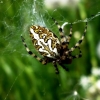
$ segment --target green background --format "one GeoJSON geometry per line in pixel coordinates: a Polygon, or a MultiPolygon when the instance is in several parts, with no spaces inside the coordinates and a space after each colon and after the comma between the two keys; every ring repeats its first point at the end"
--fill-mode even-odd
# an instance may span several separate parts
{"type": "MultiPolygon", "coordinates": [[[[75,7],[73,4],[69,6],[62,8],[58,6],[57,10],[52,9],[48,9],[44,6],[44,2],[40,0],[37,0],[36,2],[29,0],[30,1],[24,0],[2,0],[4,1],[0,1],[0,100],[4,100],[6,97],[6,100],[84,100],[81,98],[86,98],[90,100],[100,100],[100,90],[96,90],[92,95],[89,91],[89,88],[95,85],[95,84],[99,79],[100,81],[100,74],[96,76],[91,73],[91,72],[95,67],[96,69],[100,68],[100,51],[98,55],[97,50],[98,44],[100,41],[100,23],[99,25],[100,18],[99,16],[94,18],[93,19],[93,15],[96,15],[100,10],[100,1],[98,0],[93,1],[87,0],[80,0],[80,1],[75,7]],[[82,58],[76,59],[74,59],[72,63],[68,65],[66,63],[66,67],[68,67],[70,71],[66,72],[62,67],[58,65],[59,70],[60,74],[56,76],[54,68],[52,64],[43,65],[34,58],[31,57],[26,51],[22,43],[20,36],[21,34],[25,37],[27,45],[28,45],[30,49],[36,53],[38,55],[35,49],[30,40],[29,35],[29,28],[30,26],[35,24],[37,25],[44,26],[51,30],[59,37],[59,32],[56,25],[54,23],[51,18],[51,17],[55,18],[59,23],[61,26],[64,22],[68,22],[71,23],[76,22],[73,26],[73,34],[72,38],[70,42],[69,48],[75,44],[81,37],[84,31],[85,23],[82,22],[87,18],[88,22],[88,27],[86,35],[81,45],[82,54],[82,58]],[[81,83],[80,85],[80,80],[83,76],[92,78],[91,79],[91,80],[88,86],[88,87],[83,88],[81,83]],[[78,91],[78,95],[73,95],[74,91],[78,91]],[[81,36],[77,39],[77,35],[81,36]]],[[[64,27],[66,36],[69,32],[70,24],[64,27]]],[[[74,53],[75,54],[79,53],[77,49],[74,53]]],[[[85,84],[84,82],[83,85],[85,84]]],[[[99,49],[100,50],[100,46],[99,49]]]]}

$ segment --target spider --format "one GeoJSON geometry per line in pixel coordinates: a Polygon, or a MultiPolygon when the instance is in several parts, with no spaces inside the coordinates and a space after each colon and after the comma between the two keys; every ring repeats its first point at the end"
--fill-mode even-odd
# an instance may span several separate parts
{"type": "Polygon", "coordinates": [[[21,34],[21,38],[24,46],[25,46],[26,50],[29,54],[30,55],[37,59],[40,62],[45,65],[48,63],[52,62],[55,68],[56,75],[57,74],[59,74],[59,71],[57,65],[58,64],[67,71],[69,70],[66,66],[65,68],[65,64],[71,64],[72,60],[76,58],[80,58],[82,55],[82,53],[80,49],[80,45],[82,42],[84,38],[85,34],[87,30],[87,21],[85,27],[84,32],[80,40],[72,47],[70,49],[68,48],[70,40],[72,36],[72,24],[73,26],[72,22],[70,26],[70,31],[68,36],[65,36],[65,35],[62,28],[54,18],[51,19],[55,22],[55,23],[57,26],[59,30],[60,36],[60,41],[57,37],[53,32],[44,27],[34,25],[30,27],[30,36],[33,44],[35,48],[36,48],[43,58],[38,57],[38,56],[31,51],[26,44],[25,41],[24,37],[21,34]],[[76,48],[79,49],[79,54],[75,55],[72,55],[72,53],[76,48]]]}

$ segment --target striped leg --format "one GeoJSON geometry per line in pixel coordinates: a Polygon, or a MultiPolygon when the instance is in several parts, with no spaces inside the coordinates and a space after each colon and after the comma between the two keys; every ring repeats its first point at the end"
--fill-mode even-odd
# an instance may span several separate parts
{"type": "Polygon", "coordinates": [[[59,71],[57,65],[55,61],[53,61],[53,66],[54,64],[56,74],[59,74],[59,71]]]}
{"type": "Polygon", "coordinates": [[[66,38],[63,32],[63,30],[56,20],[53,18],[51,19],[54,21],[58,28],[60,33],[61,41],[62,45],[64,43],[66,43],[66,38]]]}
{"type": "Polygon", "coordinates": [[[68,45],[72,36],[72,25],[74,24],[71,23],[69,35],[68,34],[67,41],[66,41],[68,45]]]}
{"type": "Polygon", "coordinates": [[[81,39],[76,43],[74,47],[73,47],[68,51],[66,51],[66,55],[68,55],[68,53],[73,51],[77,48],[79,47],[83,40],[85,36],[87,29],[87,23],[86,21],[86,25],[84,31],[84,32],[81,39]]]}
{"type": "Polygon", "coordinates": [[[30,51],[25,42],[25,40],[21,34],[21,38],[24,46],[25,46],[26,50],[28,53],[30,55],[35,58],[43,64],[46,64],[46,61],[38,57],[31,51],[30,51]]]}
{"type": "Polygon", "coordinates": [[[74,59],[74,58],[78,58],[82,57],[82,53],[80,49],[80,47],[78,47],[79,51],[79,54],[71,57],[74,59]]]}

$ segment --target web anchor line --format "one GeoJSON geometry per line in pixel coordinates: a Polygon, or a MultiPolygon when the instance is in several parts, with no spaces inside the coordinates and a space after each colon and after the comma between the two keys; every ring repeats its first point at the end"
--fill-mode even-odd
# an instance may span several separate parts
{"type": "MultiPolygon", "coordinates": [[[[86,18],[83,20],[78,20],[74,22],[72,24],[76,24],[82,22],[89,22],[95,18],[100,16],[100,12],[96,13],[98,14],[93,15],[92,14],[90,18],[86,18]]],[[[71,23],[65,22],[64,22],[61,27],[64,28],[67,24],[71,24],[71,23]]]]}
{"type": "Polygon", "coordinates": [[[16,77],[11,86],[5,98],[3,99],[6,100],[8,99],[6,98],[10,95],[9,94],[13,87],[16,81],[20,75],[21,75],[24,70],[22,70],[16,77]]]}

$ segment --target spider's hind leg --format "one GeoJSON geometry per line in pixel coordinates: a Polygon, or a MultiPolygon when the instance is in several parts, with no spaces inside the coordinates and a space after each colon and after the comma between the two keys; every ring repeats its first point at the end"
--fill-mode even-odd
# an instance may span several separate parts
{"type": "Polygon", "coordinates": [[[21,38],[24,46],[25,46],[26,50],[28,53],[30,55],[35,58],[40,62],[43,64],[46,64],[46,61],[43,59],[42,59],[34,54],[28,47],[25,42],[25,40],[23,36],[21,34],[21,38]]]}
{"type": "Polygon", "coordinates": [[[59,74],[59,71],[57,65],[55,61],[52,62],[55,68],[56,75],[57,74],[59,74]]]}
{"type": "Polygon", "coordinates": [[[72,24],[73,26],[72,22],[70,26],[70,31],[68,37],[67,36],[67,41],[66,41],[68,45],[72,36],[72,24]]]}
{"type": "Polygon", "coordinates": [[[61,27],[57,21],[53,18],[51,19],[54,21],[57,26],[59,30],[61,39],[61,43],[66,43],[66,36],[64,35],[62,27],[61,27]]]}

